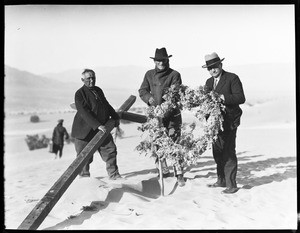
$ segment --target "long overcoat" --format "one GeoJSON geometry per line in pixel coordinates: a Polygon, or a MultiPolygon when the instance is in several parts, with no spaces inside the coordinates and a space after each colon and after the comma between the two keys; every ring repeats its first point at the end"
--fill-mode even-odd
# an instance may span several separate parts
{"type": "Polygon", "coordinates": [[[60,124],[59,124],[54,128],[53,132],[52,137],[53,144],[60,145],[64,145],[64,136],[66,140],[67,139],[69,138],[69,135],[65,127],[64,127],[60,124]]]}
{"type": "MultiPolygon", "coordinates": [[[[223,94],[225,99],[224,103],[225,105],[225,109],[224,120],[223,124],[224,130],[232,130],[236,128],[240,125],[240,120],[242,113],[242,109],[238,106],[246,101],[244,93],[242,84],[239,78],[236,74],[228,72],[223,70],[219,81],[216,87],[215,91],[220,94],[223,94]]],[[[206,87],[208,91],[213,90],[214,78],[210,77],[206,82],[206,87]]]]}
{"type": "Polygon", "coordinates": [[[142,100],[148,105],[149,99],[152,96],[155,100],[158,106],[159,105],[163,102],[163,101],[162,97],[164,93],[164,91],[170,87],[172,85],[180,85],[182,82],[180,73],[170,68],[167,71],[159,73],[156,69],[152,69],[146,72],[144,79],[139,90],[139,94],[142,100]]]}
{"type": "MultiPolygon", "coordinates": [[[[173,85],[178,86],[182,84],[181,76],[179,72],[170,68],[167,69],[167,70],[163,72],[159,72],[155,69],[148,70],[145,75],[143,81],[139,90],[139,95],[142,100],[147,104],[149,105],[149,101],[150,97],[153,97],[157,105],[159,105],[164,101],[162,97],[165,93],[166,90],[173,85]]],[[[168,113],[166,117],[168,118],[172,118],[176,115],[180,115],[180,110],[178,109],[174,109],[168,113]]]]}

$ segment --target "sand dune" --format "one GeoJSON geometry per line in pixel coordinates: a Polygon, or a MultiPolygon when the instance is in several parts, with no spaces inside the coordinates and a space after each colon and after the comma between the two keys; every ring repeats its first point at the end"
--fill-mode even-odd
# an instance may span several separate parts
{"type": "MultiPolygon", "coordinates": [[[[274,100],[252,106],[243,106],[244,113],[241,126],[238,131],[237,142],[237,153],[239,164],[237,179],[239,191],[231,195],[221,195],[222,188],[209,189],[206,185],[216,180],[216,167],[210,150],[204,153],[197,165],[185,168],[186,186],[179,188],[174,177],[164,179],[165,189],[164,196],[160,195],[160,187],[153,159],[143,155],[139,155],[134,149],[140,139],[140,133],[137,129],[138,124],[120,124],[125,133],[124,138],[116,140],[118,151],[118,163],[121,175],[126,179],[122,182],[112,182],[108,180],[105,169],[105,165],[98,154],[94,154],[94,161],[91,165],[91,178],[76,178],[40,226],[39,230],[60,230],[145,229],[297,229],[296,143],[296,139],[294,103],[283,99],[274,100]],[[278,111],[278,106],[282,106],[285,115],[278,111]]],[[[24,140],[27,133],[43,133],[49,138],[58,118],[64,118],[66,129],[70,131],[74,113],[40,114],[41,122],[34,124],[29,122],[29,115],[16,115],[7,117],[5,121],[5,190],[4,194],[5,206],[5,226],[9,229],[16,229],[33,208],[71,163],[75,157],[74,144],[65,144],[63,158],[54,160],[54,155],[49,153],[47,148],[29,151],[24,140]]],[[[191,114],[184,113],[183,118],[186,123],[194,120],[191,114]]]]}

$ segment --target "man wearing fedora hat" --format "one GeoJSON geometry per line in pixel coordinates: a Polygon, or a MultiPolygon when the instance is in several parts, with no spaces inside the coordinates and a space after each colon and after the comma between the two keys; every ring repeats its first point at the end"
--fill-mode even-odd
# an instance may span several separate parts
{"type": "Polygon", "coordinates": [[[205,56],[205,60],[206,64],[201,67],[206,68],[211,76],[206,82],[205,86],[207,91],[214,91],[220,94],[225,106],[225,111],[223,114],[224,119],[223,124],[223,129],[225,130],[219,132],[218,138],[214,144],[212,150],[214,159],[217,165],[217,182],[207,186],[212,187],[226,187],[226,189],[222,191],[222,193],[229,194],[237,192],[238,190],[236,182],[237,166],[237,160],[235,148],[236,146],[236,136],[237,128],[240,124],[240,118],[242,114],[242,111],[239,105],[245,103],[245,97],[242,84],[239,78],[236,74],[228,72],[222,69],[222,61],[225,59],[220,59],[217,53],[213,53],[205,56]]]}
{"type": "MultiPolygon", "coordinates": [[[[143,81],[139,90],[139,94],[142,100],[149,106],[155,106],[160,105],[164,101],[162,97],[167,89],[173,85],[180,86],[182,82],[180,73],[175,70],[171,69],[169,63],[169,58],[173,56],[167,54],[166,48],[157,49],[157,48],[155,52],[155,56],[150,58],[154,60],[155,68],[147,71],[144,77],[143,81]]],[[[182,120],[181,113],[179,109],[175,109],[168,113],[162,120],[164,127],[166,127],[169,136],[175,141],[180,137],[182,120]]],[[[178,186],[184,186],[185,182],[183,176],[183,168],[181,163],[179,166],[174,167],[174,173],[177,178],[178,186]]],[[[163,172],[163,177],[167,177],[171,175],[170,174],[165,158],[162,162],[163,172]]],[[[157,157],[155,163],[158,169],[158,159],[157,157]]]]}
{"type": "Polygon", "coordinates": [[[59,119],[58,122],[57,126],[54,128],[52,136],[53,149],[53,153],[55,153],[55,159],[57,158],[57,154],[59,151],[59,158],[63,157],[62,156],[64,144],[64,136],[66,140],[69,138],[69,135],[66,129],[63,125],[63,119],[59,119]]]}

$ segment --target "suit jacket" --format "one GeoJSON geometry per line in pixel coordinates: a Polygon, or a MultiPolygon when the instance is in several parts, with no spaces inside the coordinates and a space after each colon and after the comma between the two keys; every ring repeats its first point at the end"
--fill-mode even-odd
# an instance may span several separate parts
{"type": "MultiPolygon", "coordinates": [[[[236,128],[240,125],[240,118],[242,114],[242,109],[238,106],[246,101],[241,81],[237,75],[233,73],[227,72],[224,69],[215,90],[218,93],[224,95],[225,101],[224,100],[225,108],[224,120],[223,124],[224,130],[232,130],[236,128]]],[[[210,77],[206,82],[206,87],[208,91],[213,90],[214,78],[210,77]]]]}
{"type": "Polygon", "coordinates": [[[102,89],[96,86],[93,88],[97,95],[97,96],[87,87],[84,84],[80,89],[76,91],[75,96],[75,103],[77,110],[77,112],[74,118],[71,135],[75,138],[84,140],[85,139],[91,139],[98,131],[98,127],[105,124],[109,120],[110,116],[113,119],[119,119],[119,116],[108,102],[104,95],[102,89]]]}

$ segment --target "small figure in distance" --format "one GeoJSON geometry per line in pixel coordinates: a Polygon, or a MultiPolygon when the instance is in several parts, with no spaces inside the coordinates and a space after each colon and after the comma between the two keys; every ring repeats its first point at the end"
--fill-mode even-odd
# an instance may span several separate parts
{"type": "Polygon", "coordinates": [[[58,122],[57,126],[54,128],[52,136],[53,149],[53,153],[55,153],[55,159],[57,158],[57,154],[59,151],[59,158],[61,158],[63,153],[64,142],[64,138],[65,140],[69,139],[69,135],[66,129],[63,125],[63,119],[59,119],[58,122]]]}

